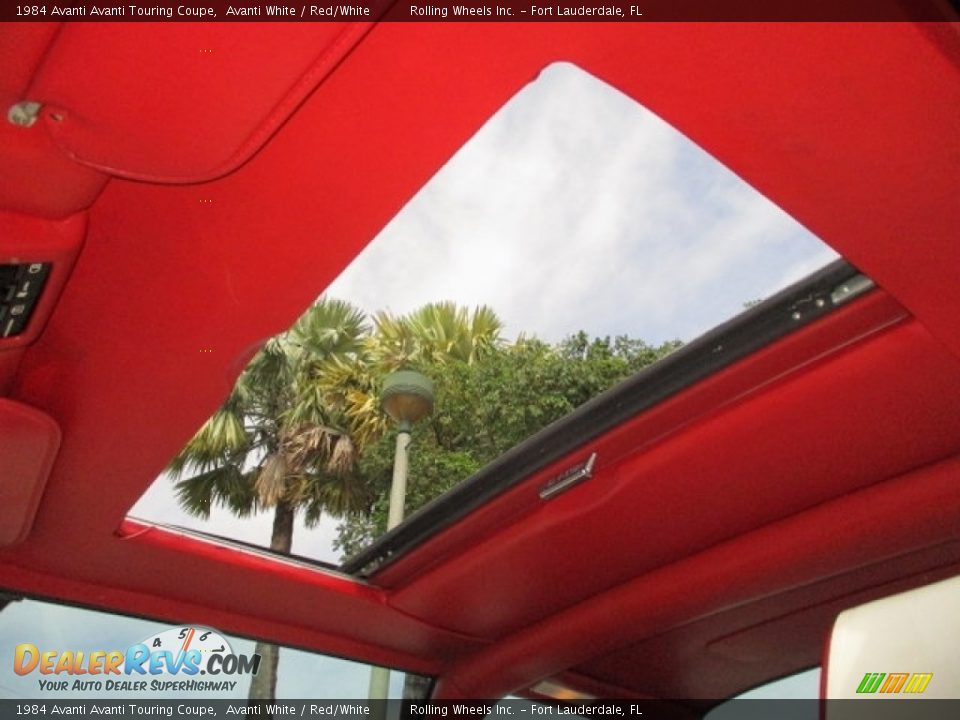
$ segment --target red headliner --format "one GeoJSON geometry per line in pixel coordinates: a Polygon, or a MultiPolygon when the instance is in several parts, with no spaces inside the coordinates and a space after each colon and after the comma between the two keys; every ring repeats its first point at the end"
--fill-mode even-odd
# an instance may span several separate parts
{"type": "MultiPolygon", "coordinates": [[[[13,362],[0,362],[15,399],[43,410],[62,427],[63,444],[30,537],[0,555],[0,571],[7,586],[172,619],[188,618],[238,632],[443,674],[442,692],[488,695],[511,690],[567,668],[648,694],[703,696],[737,690],[813,661],[823,620],[785,627],[790,662],[742,662],[722,683],[706,646],[750,630],[761,640],[741,640],[754,651],[770,638],[760,623],[891,582],[886,558],[904,556],[893,578],[960,561],[957,548],[942,545],[960,529],[956,456],[960,448],[960,325],[960,242],[960,91],[956,27],[908,25],[690,25],[383,24],[348,36],[358,43],[337,67],[323,44],[333,36],[284,24],[256,27],[258,42],[238,44],[238,26],[123,25],[110,34],[92,23],[56,30],[44,25],[4,25],[0,48],[17,48],[17,63],[0,89],[4,103],[33,96],[63,113],[26,129],[3,125],[0,206],[11,212],[59,219],[91,207],[83,252],[42,337],[25,352],[15,379],[13,362]],[[487,524],[468,557],[448,557],[455,544],[441,538],[409,564],[410,575],[384,573],[385,590],[154,532],[124,540],[116,534],[127,510],[221,398],[256,343],[287,325],[494,111],[548,63],[569,60],[627,93],[686,133],[876,280],[887,292],[854,307],[676,399],[685,414],[670,418],[667,407],[600,440],[615,450],[592,483],[538,509],[522,504],[498,528],[487,524]],[[874,493],[903,531],[883,534],[869,519],[840,533],[836,528],[855,492],[874,493]],[[671,661],[667,678],[601,655],[636,643],[633,660],[652,650],[671,661]],[[127,175],[172,180],[229,173],[214,182],[189,185],[110,179],[70,157],[127,175]],[[859,334],[904,315],[912,315],[844,350],[817,357],[837,345],[836,328],[859,334]],[[602,617],[637,618],[613,639],[602,617]],[[317,87],[297,109],[295,99],[306,75],[317,87]],[[773,372],[810,362],[783,379],[773,372]],[[217,62],[198,64],[209,45],[217,62]]],[[[9,237],[13,215],[0,215],[0,236],[9,237]]]]}

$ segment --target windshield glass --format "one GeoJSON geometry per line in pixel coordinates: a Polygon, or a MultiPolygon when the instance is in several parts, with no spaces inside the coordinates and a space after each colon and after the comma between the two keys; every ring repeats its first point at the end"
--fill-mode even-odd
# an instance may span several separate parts
{"type": "Polygon", "coordinates": [[[191,623],[171,624],[29,599],[12,599],[0,609],[0,647],[12,651],[0,674],[0,698],[23,700],[74,699],[107,699],[168,700],[195,699],[230,701],[299,699],[371,699],[371,675],[383,679],[384,698],[425,697],[430,680],[416,675],[378,670],[362,663],[226,634],[207,626],[191,623]]]}

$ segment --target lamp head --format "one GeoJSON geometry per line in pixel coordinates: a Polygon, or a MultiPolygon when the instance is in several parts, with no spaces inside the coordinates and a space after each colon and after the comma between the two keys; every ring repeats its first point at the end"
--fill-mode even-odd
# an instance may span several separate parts
{"type": "Polygon", "coordinates": [[[409,370],[400,370],[389,374],[384,380],[381,396],[381,407],[393,420],[403,426],[415,423],[432,412],[434,400],[433,385],[429,378],[418,372],[409,370]]]}

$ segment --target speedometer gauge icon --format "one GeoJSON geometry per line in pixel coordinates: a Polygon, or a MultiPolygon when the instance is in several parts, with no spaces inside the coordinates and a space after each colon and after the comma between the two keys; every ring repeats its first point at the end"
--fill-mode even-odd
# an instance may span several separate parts
{"type": "Polygon", "coordinates": [[[190,626],[177,626],[150,636],[142,641],[152,652],[165,651],[171,652],[173,657],[177,657],[191,650],[200,652],[202,660],[198,663],[200,667],[206,667],[208,658],[214,654],[221,654],[233,655],[233,650],[228,640],[216,630],[205,626],[192,625],[190,626]]]}

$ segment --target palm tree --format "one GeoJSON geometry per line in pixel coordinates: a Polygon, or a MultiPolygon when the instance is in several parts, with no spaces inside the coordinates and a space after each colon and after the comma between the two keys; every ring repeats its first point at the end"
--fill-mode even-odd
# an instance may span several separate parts
{"type": "Polygon", "coordinates": [[[404,316],[395,316],[387,312],[375,313],[373,332],[366,338],[364,352],[349,359],[336,359],[323,378],[325,394],[344,409],[356,429],[356,436],[365,446],[383,435],[389,427],[389,420],[379,409],[379,385],[381,377],[392,371],[404,368],[416,368],[428,371],[428,367],[456,361],[471,364],[501,345],[503,322],[489,306],[478,306],[471,311],[452,302],[428,303],[404,316]]]}
{"type": "Polygon", "coordinates": [[[385,312],[377,313],[374,318],[375,330],[371,351],[374,361],[386,368],[393,369],[409,365],[426,364],[442,364],[450,361],[473,362],[500,343],[503,323],[489,306],[477,306],[472,312],[467,308],[447,301],[427,304],[405,316],[395,317],[385,312]]]}
{"type": "MultiPolygon", "coordinates": [[[[273,510],[270,550],[287,554],[291,551],[295,516],[302,509],[307,527],[315,525],[324,513],[336,517],[369,510],[373,498],[356,468],[360,451],[387,431],[387,419],[378,406],[380,376],[399,367],[422,366],[454,360],[471,363],[499,344],[502,323],[492,310],[482,305],[471,312],[450,302],[429,304],[399,319],[384,312],[376,315],[372,335],[360,310],[340,300],[320,298],[289,331],[270,340],[245,369],[225,402],[169,464],[181,506],[193,515],[208,519],[212,505],[225,507],[241,518],[269,508],[273,510]]],[[[258,641],[255,652],[261,655],[261,670],[252,680],[248,699],[260,701],[275,699],[279,647],[258,641]]]]}
{"type": "MultiPolygon", "coordinates": [[[[384,311],[374,315],[374,331],[367,339],[364,353],[352,360],[337,360],[330,372],[325,375],[327,395],[337,400],[358,429],[358,436],[367,441],[375,440],[388,430],[388,420],[379,409],[379,379],[389,372],[403,368],[417,368],[428,371],[429,366],[454,362],[473,363],[503,343],[501,332],[504,324],[489,306],[478,306],[472,312],[451,302],[429,303],[405,316],[396,317],[384,311]]],[[[405,676],[403,698],[422,698],[429,684],[429,679],[409,674],[405,676]]]]}
{"type": "MultiPolygon", "coordinates": [[[[169,467],[182,508],[194,515],[208,519],[212,505],[224,506],[241,518],[268,508],[274,511],[270,549],[288,555],[291,550],[295,515],[302,509],[307,527],[315,525],[324,513],[337,517],[366,509],[370,504],[367,488],[357,473],[358,436],[366,439],[335,399],[326,394],[324,374],[343,363],[362,364],[367,327],[363,313],[347,303],[322,297],[285,333],[270,340],[245,369],[225,402],[175,457],[169,467]]],[[[255,651],[262,656],[261,671],[252,679],[249,697],[254,700],[274,699],[279,648],[267,643],[258,643],[255,651]]]]}

